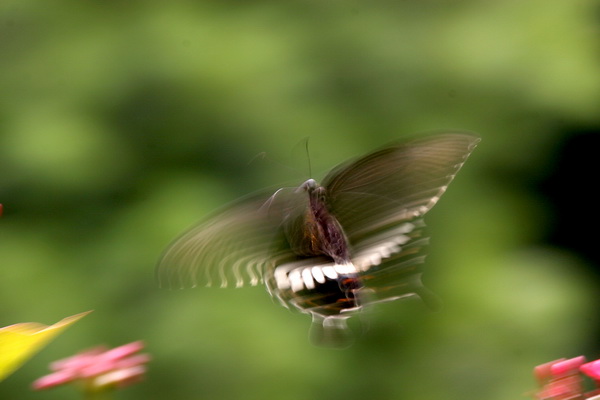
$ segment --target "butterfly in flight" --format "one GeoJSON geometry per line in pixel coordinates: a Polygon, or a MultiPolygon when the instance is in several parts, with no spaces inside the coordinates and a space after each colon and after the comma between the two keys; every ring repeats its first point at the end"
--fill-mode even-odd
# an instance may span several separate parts
{"type": "Polygon", "coordinates": [[[360,158],[343,163],[328,173],[321,184],[310,178],[296,188],[282,188],[272,192],[251,195],[216,213],[175,240],[164,252],[156,270],[160,286],[175,288],[202,286],[238,287],[264,284],[271,295],[287,307],[311,315],[313,320],[312,338],[316,344],[346,346],[349,337],[346,319],[370,304],[417,295],[426,302],[433,297],[421,283],[422,268],[428,239],[425,235],[423,217],[438,201],[479,141],[479,137],[466,133],[443,133],[393,143],[360,158]]]}

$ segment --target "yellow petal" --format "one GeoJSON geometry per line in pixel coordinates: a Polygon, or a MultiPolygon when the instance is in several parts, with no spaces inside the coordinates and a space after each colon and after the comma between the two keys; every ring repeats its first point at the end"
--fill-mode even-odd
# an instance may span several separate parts
{"type": "Polygon", "coordinates": [[[21,323],[8,326],[0,329],[0,381],[18,368],[65,329],[91,312],[89,311],[65,318],[51,326],[37,323],[21,323]]]}

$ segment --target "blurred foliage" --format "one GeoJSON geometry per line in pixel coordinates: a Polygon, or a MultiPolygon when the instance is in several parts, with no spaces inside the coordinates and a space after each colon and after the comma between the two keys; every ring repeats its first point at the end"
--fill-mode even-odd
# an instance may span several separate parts
{"type": "Polygon", "coordinates": [[[6,0],[0,2],[0,202],[5,205],[0,225],[0,327],[24,320],[49,322],[85,309],[97,310],[0,385],[0,399],[77,399],[77,392],[68,387],[41,393],[30,392],[29,384],[44,373],[48,362],[101,343],[111,346],[141,338],[154,359],[146,382],[120,393],[122,399],[491,399],[518,399],[534,386],[532,367],[555,358],[586,354],[591,358],[599,356],[597,306],[599,285],[595,262],[580,248],[560,245],[560,215],[574,222],[563,236],[591,236],[583,225],[598,223],[590,192],[593,169],[563,170],[561,151],[582,131],[593,141],[600,125],[599,5],[593,0],[470,1],[354,0],[103,2],[6,0]],[[303,143],[309,137],[310,156],[316,179],[335,164],[410,133],[459,128],[480,133],[483,141],[428,218],[433,240],[424,281],[445,300],[442,312],[429,313],[416,301],[383,304],[362,323],[369,327],[353,347],[342,351],[314,348],[307,339],[309,319],[277,306],[261,287],[238,290],[203,289],[184,291],[158,291],[152,276],[154,265],[164,247],[180,232],[216,208],[252,190],[285,182],[299,183],[309,175],[303,143]],[[562,176],[566,191],[555,185],[554,176],[562,176]],[[555,206],[570,207],[563,216],[555,206]]]}

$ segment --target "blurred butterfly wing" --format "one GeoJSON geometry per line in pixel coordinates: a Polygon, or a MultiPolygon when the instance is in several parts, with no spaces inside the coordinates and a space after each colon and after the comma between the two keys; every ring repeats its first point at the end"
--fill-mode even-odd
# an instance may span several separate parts
{"type": "Polygon", "coordinates": [[[348,164],[342,165],[328,174],[323,184],[327,191],[330,210],[342,225],[351,244],[354,245],[376,233],[394,229],[400,224],[422,216],[434,206],[480,139],[472,135],[459,133],[448,133],[402,142],[382,149],[348,164]]]}
{"type": "Polygon", "coordinates": [[[425,225],[421,217],[435,205],[480,139],[468,134],[448,133],[400,143],[382,149],[355,161],[334,169],[326,178],[324,184],[328,194],[329,208],[344,228],[353,251],[352,261],[361,273],[365,288],[363,301],[367,304],[371,302],[388,301],[416,294],[434,309],[438,299],[421,284],[422,266],[428,241],[424,231],[425,225]]]}
{"type": "Polygon", "coordinates": [[[364,272],[361,276],[364,287],[361,291],[361,302],[366,305],[370,303],[384,302],[412,296],[417,296],[423,300],[426,305],[433,309],[439,308],[439,299],[424,286],[421,280],[426,249],[429,244],[429,239],[425,231],[425,225],[422,219],[418,219],[411,222],[402,224],[402,232],[395,236],[393,242],[396,244],[385,249],[381,246],[390,246],[391,239],[374,244],[372,239],[358,246],[354,263],[358,268],[364,272]]]}
{"type": "Polygon", "coordinates": [[[161,287],[179,288],[200,286],[240,287],[246,285],[256,285],[262,282],[265,269],[271,267],[280,255],[274,250],[273,245],[276,236],[281,234],[280,226],[283,220],[291,213],[297,212],[300,196],[291,189],[281,189],[272,194],[264,193],[241,199],[185,233],[171,244],[163,254],[157,268],[157,277],[161,287]]]}

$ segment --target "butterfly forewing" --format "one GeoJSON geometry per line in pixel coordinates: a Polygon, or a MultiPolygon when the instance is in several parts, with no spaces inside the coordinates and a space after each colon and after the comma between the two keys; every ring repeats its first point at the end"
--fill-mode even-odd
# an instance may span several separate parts
{"type": "Polygon", "coordinates": [[[327,191],[330,210],[343,227],[353,250],[353,263],[361,273],[361,279],[365,285],[363,302],[384,301],[414,295],[418,296],[431,305],[436,298],[421,283],[422,268],[428,239],[425,234],[422,216],[434,206],[480,139],[474,136],[460,133],[450,133],[418,139],[390,146],[335,169],[325,178],[324,185],[327,191]]]}
{"type": "Polygon", "coordinates": [[[420,217],[434,206],[467,158],[479,139],[473,135],[458,133],[448,133],[399,143],[375,152],[356,161],[345,164],[335,169],[325,178],[323,185],[327,191],[330,210],[342,225],[351,243],[356,243],[380,230],[386,230],[395,225],[420,217]]]}
{"type": "Polygon", "coordinates": [[[162,287],[176,288],[200,286],[238,287],[246,285],[255,285],[262,282],[264,271],[275,263],[278,257],[283,257],[273,245],[282,222],[299,211],[298,203],[304,200],[292,189],[282,189],[275,192],[261,193],[240,200],[194,227],[173,242],[163,254],[157,268],[157,277],[162,287]]]}

